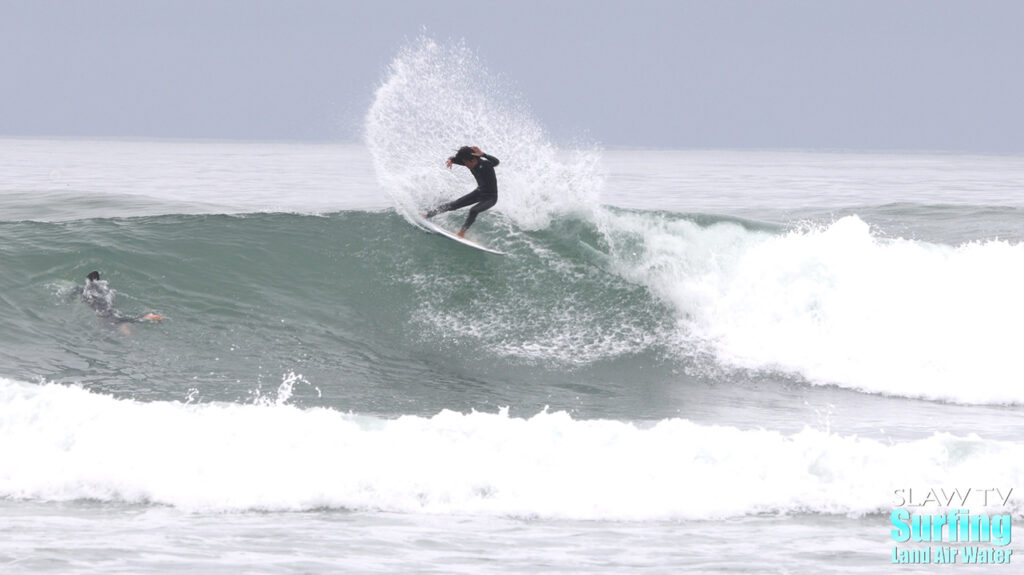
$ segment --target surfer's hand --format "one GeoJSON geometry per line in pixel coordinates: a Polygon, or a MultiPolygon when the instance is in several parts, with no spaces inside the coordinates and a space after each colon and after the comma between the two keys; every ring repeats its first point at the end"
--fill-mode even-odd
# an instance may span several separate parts
{"type": "Polygon", "coordinates": [[[453,164],[453,160],[450,158],[446,160],[446,164],[445,164],[448,169],[451,169],[453,164]]]}
{"type": "Polygon", "coordinates": [[[480,148],[475,146],[471,147],[471,149],[473,151],[473,155],[477,156],[481,156],[484,154],[480,148]]]}
{"type": "Polygon", "coordinates": [[[148,313],[141,318],[144,320],[154,321],[157,322],[163,322],[163,317],[157,314],[152,313],[148,313]]]}

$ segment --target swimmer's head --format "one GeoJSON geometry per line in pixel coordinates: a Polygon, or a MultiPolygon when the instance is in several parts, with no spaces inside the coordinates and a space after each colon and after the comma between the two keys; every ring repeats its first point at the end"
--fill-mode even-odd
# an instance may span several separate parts
{"type": "Polygon", "coordinates": [[[88,274],[86,279],[89,281],[99,281],[100,279],[100,273],[97,271],[93,271],[88,274]]]}

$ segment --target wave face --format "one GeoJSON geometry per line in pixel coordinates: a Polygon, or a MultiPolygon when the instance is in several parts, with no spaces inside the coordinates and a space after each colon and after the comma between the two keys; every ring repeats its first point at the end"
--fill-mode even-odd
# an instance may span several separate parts
{"type": "MultiPolygon", "coordinates": [[[[569,231],[498,233],[499,222],[480,222],[478,233],[493,235],[494,244],[512,255],[499,259],[414,229],[392,212],[346,212],[324,216],[282,214],[220,215],[172,215],[129,219],[7,223],[3,228],[15,249],[0,292],[11,298],[1,332],[7,344],[0,352],[7,373],[16,377],[93,384],[106,391],[132,390],[133,396],[182,399],[191,388],[210,399],[234,400],[264,381],[275,385],[286,372],[303,373],[310,382],[333,385],[339,408],[405,413],[404,395],[421,396],[417,411],[476,404],[489,393],[479,382],[492,374],[500,381],[515,381],[517,373],[536,374],[539,388],[513,389],[505,401],[522,399],[537,410],[545,404],[544,386],[571,379],[562,369],[647,353],[660,345],[655,334],[672,328],[670,313],[643,289],[601,269],[565,235],[597,234],[582,222],[568,223],[569,231]],[[167,318],[162,325],[129,325],[130,338],[104,325],[87,306],[67,296],[91,269],[100,269],[116,293],[113,306],[128,316],[154,311],[167,318]],[[452,389],[446,394],[429,386],[446,382],[472,387],[474,394],[452,389]],[[420,392],[397,392],[410,385],[420,392]]],[[[316,398],[309,386],[295,398],[316,398]]]]}
{"type": "Polygon", "coordinates": [[[334,382],[341,372],[365,385],[387,386],[407,379],[423,364],[441,379],[452,365],[476,376],[528,374],[548,384],[565,379],[566,370],[585,369],[598,381],[645,364],[683,370],[682,379],[730,380],[737,372],[769,374],[879,394],[939,399],[965,403],[1021,403],[1024,396],[1015,376],[1014,330],[1024,322],[1024,246],[996,240],[954,246],[878,237],[856,216],[801,230],[782,231],[748,222],[605,209],[598,220],[565,217],[541,231],[525,231],[503,217],[482,218],[474,232],[511,256],[489,256],[415,230],[392,212],[346,212],[324,216],[256,214],[246,216],[174,215],[130,219],[5,223],[10,272],[1,281],[9,304],[2,330],[7,344],[0,354],[13,377],[101,383],[114,389],[137,380],[170,382],[178,398],[191,386],[231,400],[220,384],[237,380],[253,385],[291,371],[334,382]],[[131,326],[137,337],[130,346],[100,329],[90,309],[64,296],[74,282],[108,262],[118,262],[105,277],[117,292],[115,307],[137,315],[153,310],[169,319],[162,326],[131,326]]]}

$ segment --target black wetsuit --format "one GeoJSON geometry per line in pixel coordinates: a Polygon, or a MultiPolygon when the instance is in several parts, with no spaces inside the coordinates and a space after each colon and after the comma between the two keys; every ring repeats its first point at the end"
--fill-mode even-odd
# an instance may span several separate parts
{"type": "Polygon", "coordinates": [[[478,185],[476,189],[468,194],[455,200],[441,205],[433,209],[425,215],[428,219],[438,214],[458,209],[475,204],[470,210],[462,229],[463,232],[472,225],[479,213],[491,208],[497,203],[498,195],[497,183],[494,168],[499,165],[499,161],[496,157],[486,154],[478,157],[477,165],[470,169],[478,185]]]}

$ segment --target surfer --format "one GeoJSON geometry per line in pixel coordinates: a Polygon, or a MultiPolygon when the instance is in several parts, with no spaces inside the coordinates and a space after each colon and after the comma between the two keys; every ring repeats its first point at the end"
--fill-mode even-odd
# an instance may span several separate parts
{"type": "Polygon", "coordinates": [[[93,308],[97,315],[113,324],[134,323],[148,321],[159,322],[163,321],[163,317],[154,313],[150,313],[137,317],[123,315],[113,307],[113,299],[116,292],[108,287],[108,283],[100,279],[100,272],[92,271],[87,275],[85,285],[77,286],[71,291],[71,296],[76,296],[93,308]]]}
{"type": "Polygon", "coordinates": [[[453,201],[442,204],[427,212],[424,216],[428,220],[438,214],[473,205],[461,229],[457,235],[463,239],[466,232],[474,222],[478,214],[491,208],[497,203],[497,184],[494,168],[499,165],[499,159],[481,151],[479,147],[462,146],[455,155],[447,159],[446,165],[450,170],[453,164],[463,165],[469,169],[477,182],[477,188],[468,194],[453,201]]]}

